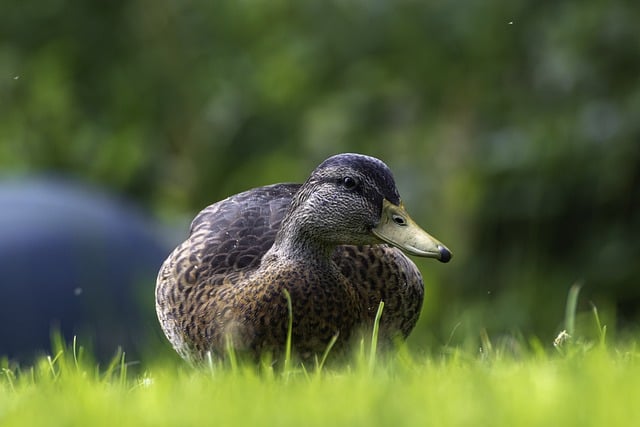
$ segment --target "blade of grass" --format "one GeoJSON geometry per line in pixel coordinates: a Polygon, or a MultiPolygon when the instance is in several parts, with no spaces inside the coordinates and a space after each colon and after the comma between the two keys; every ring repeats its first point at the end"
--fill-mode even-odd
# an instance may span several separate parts
{"type": "Polygon", "coordinates": [[[73,336],[72,347],[72,352],[74,363],[76,369],[79,369],[78,356],[77,340],[77,336],[75,335],[73,336]]]}
{"type": "Polygon", "coordinates": [[[57,371],[55,366],[58,362],[63,354],[63,350],[59,350],[61,351],[58,351],[55,357],[53,358],[52,359],[50,355],[47,356],[47,361],[53,378],[55,381],[58,377],[59,375],[59,370],[57,371]]]}
{"type": "Polygon", "coordinates": [[[601,346],[604,346],[606,341],[606,335],[607,329],[606,325],[602,325],[600,321],[598,311],[596,305],[593,303],[591,303],[592,311],[593,312],[597,327],[601,346]]]}
{"type": "Polygon", "coordinates": [[[212,353],[211,351],[207,351],[205,357],[206,361],[206,365],[209,370],[210,375],[213,376],[215,372],[213,358],[212,353]]]}
{"type": "Polygon", "coordinates": [[[480,339],[481,343],[480,352],[485,359],[493,356],[493,345],[490,339],[486,328],[482,328],[480,332],[480,339]]]}
{"type": "MultiPolygon", "coordinates": [[[[103,381],[108,382],[115,378],[116,369],[120,369],[121,362],[123,355],[122,349],[118,348],[113,356],[102,375],[103,381]]],[[[99,371],[96,371],[96,374],[99,375],[99,371]]]]}
{"type": "Polygon", "coordinates": [[[6,378],[10,388],[12,392],[15,392],[15,388],[14,383],[15,375],[13,371],[7,368],[3,368],[2,370],[5,375],[6,378]]]}
{"type": "Polygon", "coordinates": [[[337,340],[339,336],[339,331],[337,331],[332,337],[324,352],[320,361],[317,365],[316,372],[319,373],[321,372],[328,356],[330,352],[337,340]]]}
{"type": "Polygon", "coordinates": [[[120,386],[124,388],[126,386],[127,380],[127,366],[125,362],[126,355],[124,351],[122,351],[121,354],[120,364],[119,381],[120,386]]]}
{"type": "Polygon", "coordinates": [[[565,311],[565,329],[567,333],[571,336],[573,336],[575,332],[575,321],[577,308],[578,298],[582,286],[582,282],[576,282],[570,287],[568,294],[565,311]]]}
{"type": "Polygon", "coordinates": [[[371,342],[369,358],[369,372],[372,372],[375,367],[378,340],[379,328],[380,321],[384,307],[384,301],[380,301],[378,309],[374,321],[371,342]]]}
{"type": "Polygon", "coordinates": [[[229,362],[232,372],[238,372],[238,361],[233,342],[232,336],[228,333],[225,338],[225,347],[227,358],[229,362]]]}
{"type": "Polygon", "coordinates": [[[287,289],[283,289],[284,294],[287,302],[288,316],[288,322],[286,343],[285,348],[284,371],[285,378],[289,378],[288,377],[290,373],[291,357],[292,337],[293,317],[292,302],[290,294],[287,289]]]}

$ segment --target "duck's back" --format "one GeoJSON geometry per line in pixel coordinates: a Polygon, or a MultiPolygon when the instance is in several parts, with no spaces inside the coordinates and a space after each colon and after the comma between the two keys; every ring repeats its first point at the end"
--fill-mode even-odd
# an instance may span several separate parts
{"type": "Polygon", "coordinates": [[[272,246],[276,236],[293,196],[300,186],[299,184],[276,184],[257,188],[237,194],[207,207],[196,216],[191,225],[190,232],[190,240],[197,245],[201,264],[207,267],[206,274],[223,274],[257,267],[264,253],[272,246]]]}

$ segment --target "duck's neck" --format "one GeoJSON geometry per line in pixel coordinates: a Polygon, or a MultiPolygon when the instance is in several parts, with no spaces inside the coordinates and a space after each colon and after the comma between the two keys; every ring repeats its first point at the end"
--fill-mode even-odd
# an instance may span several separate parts
{"type": "Polygon", "coordinates": [[[320,264],[331,263],[331,257],[335,248],[335,244],[328,243],[314,234],[313,230],[306,226],[304,220],[294,216],[287,216],[283,222],[281,228],[276,236],[274,243],[265,256],[274,256],[280,259],[306,264],[313,263],[320,264]]]}

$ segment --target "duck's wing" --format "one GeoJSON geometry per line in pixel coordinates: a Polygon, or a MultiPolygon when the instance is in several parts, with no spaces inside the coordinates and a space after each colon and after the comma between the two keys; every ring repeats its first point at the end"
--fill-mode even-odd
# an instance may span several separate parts
{"type": "Polygon", "coordinates": [[[210,275],[247,270],[257,267],[263,255],[272,245],[294,194],[300,186],[299,184],[277,184],[257,188],[237,194],[207,207],[196,216],[191,225],[189,241],[192,248],[192,256],[196,256],[200,268],[206,269],[206,274],[210,275]]]}

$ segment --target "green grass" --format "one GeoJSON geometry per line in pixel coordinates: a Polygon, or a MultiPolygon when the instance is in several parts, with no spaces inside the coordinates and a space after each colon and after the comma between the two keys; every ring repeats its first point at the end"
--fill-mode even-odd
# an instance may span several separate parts
{"type": "MultiPolygon", "coordinates": [[[[343,366],[323,366],[323,360],[305,369],[288,360],[279,372],[266,365],[255,367],[234,360],[194,368],[176,360],[141,361],[134,374],[121,354],[106,366],[99,366],[75,343],[68,349],[58,340],[54,344],[54,356],[42,358],[32,366],[19,368],[0,361],[0,426],[201,426],[205,425],[288,426],[388,426],[461,425],[465,426],[592,425],[640,425],[640,355],[633,341],[610,344],[594,308],[594,319],[599,335],[592,341],[576,338],[574,330],[546,346],[535,340],[516,342],[521,348],[515,353],[510,345],[493,344],[487,333],[480,333],[481,351],[467,351],[457,348],[447,348],[433,355],[415,355],[403,348],[391,355],[376,355],[375,333],[370,345],[363,344],[350,362],[343,366]]],[[[575,302],[567,304],[567,325],[574,329],[575,302]]]]}
{"type": "Polygon", "coordinates": [[[138,376],[125,375],[125,368],[117,358],[111,366],[100,369],[65,352],[52,359],[42,359],[35,366],[19,371],[5,369],[0,384],[0,426],[72,426],[257,425],[308,426],[343,425],[519,425],[638,425],[640,418],[640,361],[634,347],[616,352],[601,346],[579,346],[564,355],[533,352],[522,359],[497,355],[477,358],[455,351],[444,357],[411,358],[404,352],[383,361],[378,360],[372,372],[367,360],[355,360],[351,367],[309,373],[297,368],[284,374],[264,369],[258,370],[244,366],[195,369],[169,362],[149,366],[147,372],[138,376]]]}

